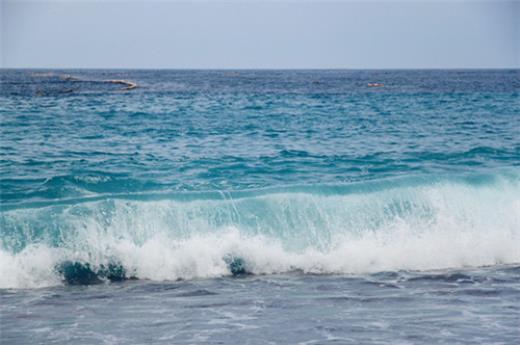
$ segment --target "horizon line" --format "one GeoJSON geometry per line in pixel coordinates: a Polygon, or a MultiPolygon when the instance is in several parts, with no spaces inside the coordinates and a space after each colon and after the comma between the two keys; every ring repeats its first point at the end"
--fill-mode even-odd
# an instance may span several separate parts
{"type": "Polygon", "coordinates": [[[142,70],[189,71],[313,71],[361,71],[372,70],[376,71],[405,70],[520,70],[520,66],[518,67],[410,67],[400,67],[396,68],[392,67],[376,68],[372,67],[360,68],[336,67],[315,67],[293,68],[280,68],[258,67],[236,68],[200,68],[158,67],[75,67],[0,67],[0,70],[142,70]]]}

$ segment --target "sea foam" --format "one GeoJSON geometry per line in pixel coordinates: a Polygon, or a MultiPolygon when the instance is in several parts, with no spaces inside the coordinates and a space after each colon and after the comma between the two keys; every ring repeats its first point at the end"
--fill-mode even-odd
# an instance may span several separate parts
{"type": "Polygon", "coordinates": [[[113,198],[70,205],[5,211],[3,215],[5,234],[0,255],[0,288],[28,288],[62,284],[64,280],[57,267],[65,261],[85,263],[94,269],[112,264],[121,265],[129,277],[140,279],[163,280],[206,278],[231,275],[230,258],[239,258],[245,272],[253,274],[270,274],[296,271],[306,273],[331,274],[362,274],[383,271],[408,270],[426,270],[520,263],[520,185],[517,179],[496,179],[485,183],[441,182],[393,186],[361,192],[319,193],[312,191],[258,193],[236,198],[224,195],[221,199],[161,200],[133,200],[113,198]]]}

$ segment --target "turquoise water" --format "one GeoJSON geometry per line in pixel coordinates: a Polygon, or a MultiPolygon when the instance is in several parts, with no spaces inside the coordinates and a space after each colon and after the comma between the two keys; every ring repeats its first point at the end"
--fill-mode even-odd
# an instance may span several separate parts
{"type": "Polygon", "coordinates": [[[392,337],[398,343],[513,343],[518,340],[520,240],[520,74],[519,70],[461,71],[171,71],[80,70],[72,71],[1,70],[0,102],[0,193],[0,288],[2,299],[2,330],[5,343],[24,343],[30,327],[43,343],[142,343],[148,341],[171,343],[261,343],[268,341],[283,343],[376,343],[392,337]],[[126,85],[106,81],[122,79],[137,83],[136,89],[124,90],[126,85]],[[83,317],[76,320],[60,318],[76,308],[83,317]],[[37,318],[23,326],[21,319],[31,315],[37,318]],[[109,326],[104,321],[117,315],[118,322],[109,326]],[[193,308],[175,316],[172,310],[193,308]],[[331,312],[321,311],[325,303],[331,312]]]}

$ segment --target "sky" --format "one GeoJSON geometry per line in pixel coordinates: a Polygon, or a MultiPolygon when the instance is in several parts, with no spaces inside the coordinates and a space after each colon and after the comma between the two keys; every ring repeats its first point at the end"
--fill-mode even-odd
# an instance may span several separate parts
{"type": "Polygon", "coordinates": [[[118,0],[108,1],[86,0],[52,1],[0,0],[0,66],[10,68],[211,68],[219,69],[266,68],[280,69],[319,68],[377,69],[394,68],[520,68],[520,1],[487,0],[483,1],[460,0],[456,1],[346,1],[325,2],[295,1],[183,1],[158,1],[118,0]]]}

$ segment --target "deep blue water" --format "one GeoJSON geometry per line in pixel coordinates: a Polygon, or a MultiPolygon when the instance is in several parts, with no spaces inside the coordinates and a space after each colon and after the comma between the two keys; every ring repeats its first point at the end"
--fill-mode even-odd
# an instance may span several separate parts
{"type": "Polygon", "coordinates": [[[518,344],[520,336],[520,70],[325,71],[11,70],[0,70],[0,313],[1,344],[39,343],[43,344],[244,343],[318,344],[331,343],[518,344]],[[127,80],[139,84],[136,89],[124,90],[127,85],[106,80],[127,80]]]}

